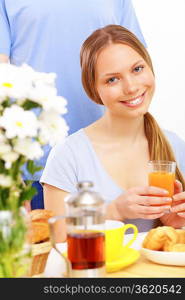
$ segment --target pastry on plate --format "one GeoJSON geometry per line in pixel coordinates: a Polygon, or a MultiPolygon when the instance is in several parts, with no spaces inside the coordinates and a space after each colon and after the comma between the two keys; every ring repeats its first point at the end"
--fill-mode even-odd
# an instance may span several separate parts
{"type": "Polygon", "coordinates": [[[178,243],[176,244],[171,244],[168,246],[168,250],[164,250],[166,251],[173,252],[185,252],[185,244],[178,243]]]}
{"type": "Polygon", "coordinates": [[[169,244],[173,244],[177,243],[178,239],[178,235],[176,231],[173,227],[169,226],[159,226],[159,227],[151,229],[146,236],[143,242],[143,247],[152,250],[160,250],[160,251],[164,250],[164,246],[169,244]]]}

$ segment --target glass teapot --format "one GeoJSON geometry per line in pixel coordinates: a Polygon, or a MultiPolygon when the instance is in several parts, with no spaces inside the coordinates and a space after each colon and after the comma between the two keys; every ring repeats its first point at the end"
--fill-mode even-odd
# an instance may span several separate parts
{"type": "Polygon", "coordinates": [[[51,235],[51,239],[53,246],[63,257],[65,259],[67,272],[66,277],[105,277],[105,236],[104,232],[105,220],[105,203],[101,196],[96,192],[91,190],[93,183],[89,181],[78,182],[77,189],[78,187],[78,192],[67,197],[65,199],[66,216],[58,216],[50,218],[49,220],[51,235]],[[61,253],[56,247],[54,231],[54,224],[58,221],[65,218],[66,219],[67,235],[67,256],[61,253]]]}

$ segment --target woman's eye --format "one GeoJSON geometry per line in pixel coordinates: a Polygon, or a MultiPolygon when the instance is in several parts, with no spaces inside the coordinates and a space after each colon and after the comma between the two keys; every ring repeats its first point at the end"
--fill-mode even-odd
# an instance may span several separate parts
{"type": "Polygon", "coordinates": [[[114,83],[119,80],[117,79],[119,78],[114,77],[112,77],[108,79],[107,82],[108,83],[114,83]]]}
{"type": "Polygon", "coordinates": [[[138,67],[134,68],[134,71],[137,73],[142,71],[144,67],[145,66],[136,66],[138,67]]]}

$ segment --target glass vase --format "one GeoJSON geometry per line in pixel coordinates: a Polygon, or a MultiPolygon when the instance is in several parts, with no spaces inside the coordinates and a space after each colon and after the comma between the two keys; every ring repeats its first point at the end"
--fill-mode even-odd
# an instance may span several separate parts
{"type": "Polygon", "coordinates": [[[30,277],[31,264],[32,260],[31,251],[31,244],[29,240],[30,225],[31,223],[29,219],[28,215],[25,209],[22,207],[17,211],[4,210],[0,211],[0,278],[11,278],[30,277]]]}

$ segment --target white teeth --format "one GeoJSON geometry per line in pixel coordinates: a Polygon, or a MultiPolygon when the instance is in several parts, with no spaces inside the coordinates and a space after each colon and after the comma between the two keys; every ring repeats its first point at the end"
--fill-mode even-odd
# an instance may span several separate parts
{"type": "Polygon", "coordinates": [[[140,97],[134,100],[124,101],[127,103],[135,105],[139,104],[142,100],[142,97],[140,97]]]}

